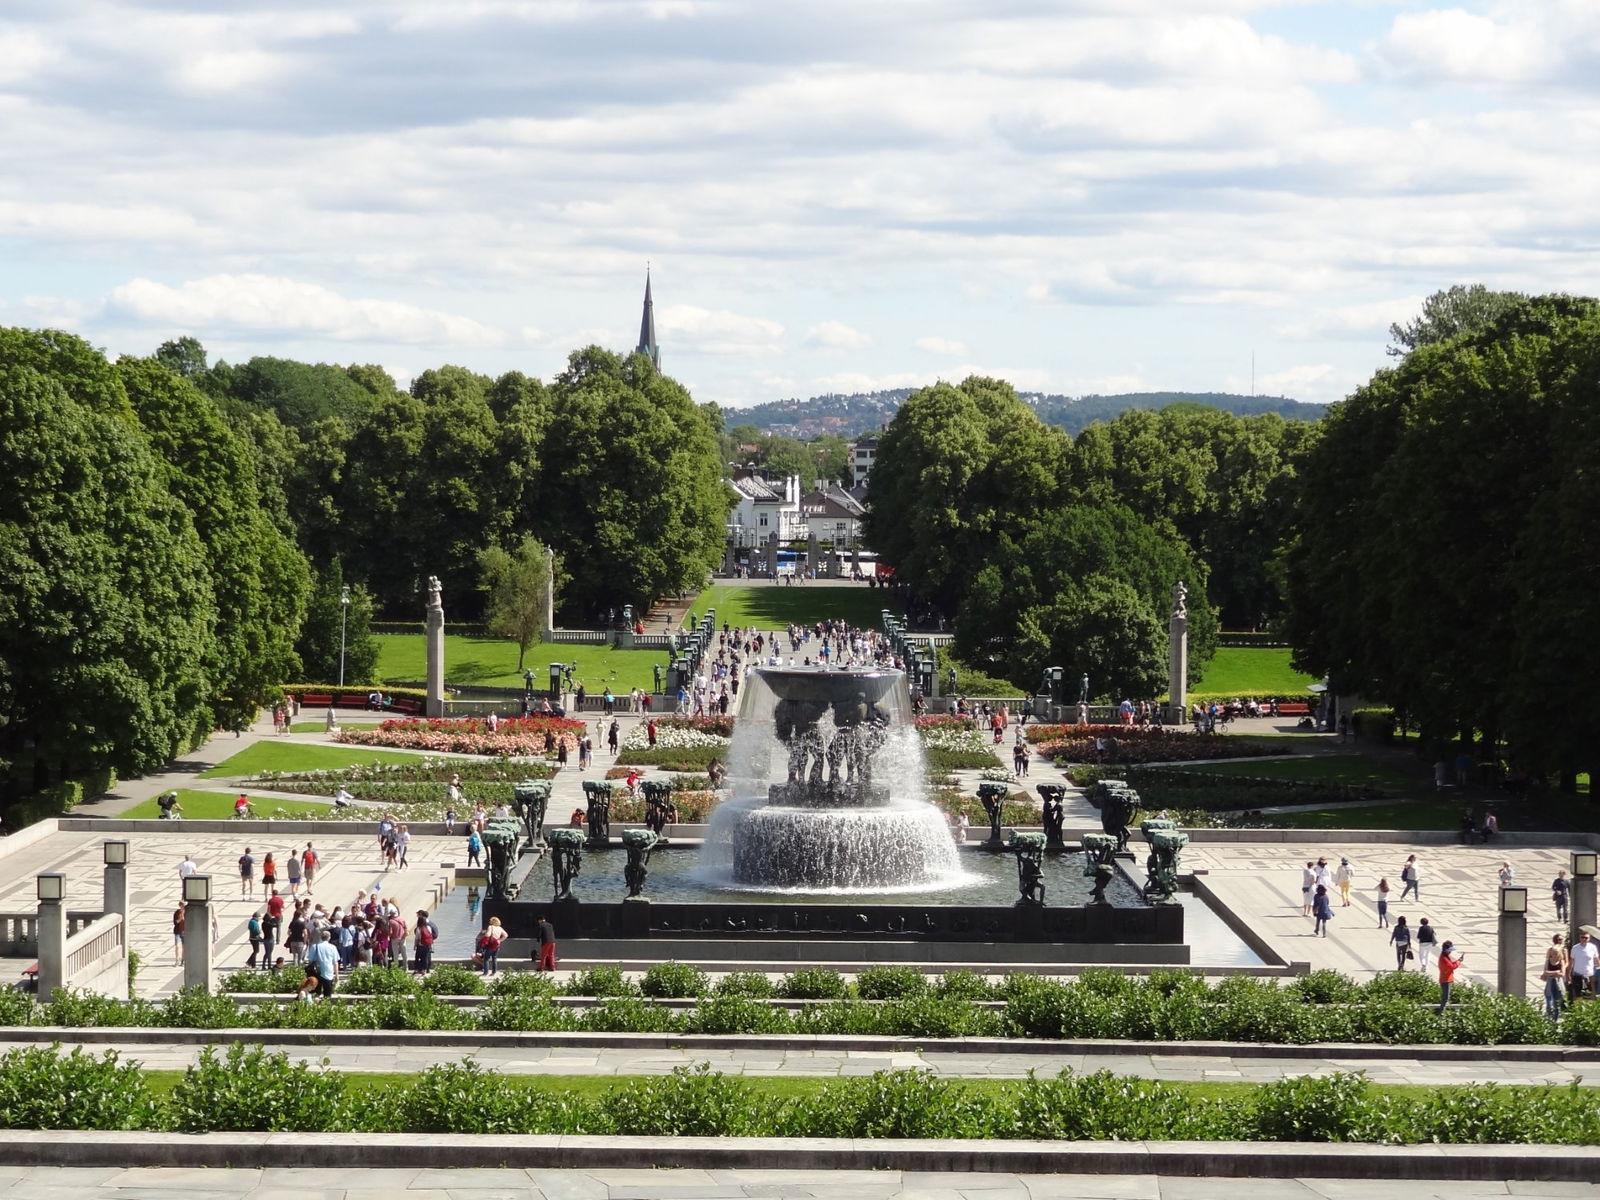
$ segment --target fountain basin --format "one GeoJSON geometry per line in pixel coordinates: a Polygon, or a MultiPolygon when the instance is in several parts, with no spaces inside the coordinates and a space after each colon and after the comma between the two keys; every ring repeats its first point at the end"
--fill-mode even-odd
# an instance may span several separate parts
{"type": "Polygon", "coordinates": [[[956,846],[940,813],[929,804],[912,807],[827,808],[771,805],[741,810],[728,833],[732,844],[730,881],[737,886],[862,893],[955,886],[963,879],[956,846]]]}

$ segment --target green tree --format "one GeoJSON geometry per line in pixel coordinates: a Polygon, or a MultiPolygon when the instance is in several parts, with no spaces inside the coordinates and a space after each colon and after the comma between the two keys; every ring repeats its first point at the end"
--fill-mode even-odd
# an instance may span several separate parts
{"type": "Polygon", "coordinates": [[[0,468],[9,484],[0,497],[0,567],[8,586],[0,591],[0,770],[8,803],[93,769],[140,773],[163,763],[208,731],[211,690],[202,665],[209,659],[214,609],[203,549],[186,507],[165,489],[162,466],[147,444],[110,365],[82,341],[62,334],[0,329],[0,468]]]}
{"type": "Polygon", "coordinates": [[[347,686],[363,686],[377,682],[376,671],[380,650],[378,641],[371,628],[374,612],[373,595],[358,583],[349,585],[348,605],[343,603],[346,582],[341,564],[336,560],[317,572],[296,648],[304,666],[305,682],[336,684],[340,681],[341,644],[344,648],[343,678],[347,686]]]}
{"type": "Polygon", "coordinates": [[[1391,344],[1387,351],[1391,356],[1400,357],[1421,346],[1448,340],[1463,334],[1478,332],[1490,327],[1506,312],[1527,298],[1522,293],[1494,291],[1481,284],[1458,285],[1431,294],[1424,300],[1421,313],[1406,324],[1393,323],[1390,327],[1391,344]]]}
{"type": "Polygon", "coordinates": [[[485,547],[478,555],[480,586],[486,595],[485,620],[492,634],[516,641],[519,648],[517,671],[522,672],[527,649],[540,640],[547,613],[547,605],[556,582],[552,578],[546,548],[533,538],[525,538],[511,550],[496,546],[485,547]]]}
{"type": "Polygon", "coordinates": [[[639,609],[658,596],[700,584],[721,557],[730,501],[723,483],[716,437],[705,415],[681,385],[656,371],[646,356],[635,354],[625,359],[595,346],[571,354],[567,368],[550,387],[551,417],[546,436],[534,532],[555,549],[571,580],[563,590],[564,608],[590,615],[631,602],[639,609]]]}
{"type": "Polygon", "coordinates": [[[154,359],[177,374],[191,380],[197,380],[204,376],[207,370],[207,356],[203,345],[193,336],[184,336],[161,344],[155,352],[154,359]]]}
{"type": "Polygon", "coordinates": [[[307,564],[292,540],[273,523],[256,487],[255,458],[248,444],[229,429],[213,401],[188,380],[154,359],[123,359],[115,368],[150,442],[164,464],[167,490],[186,505],[205,548],[205,566],[216,608],[215,632],[205,666],[213,711],[208,727],[236,728],[250,720],[278,685],[300,673],[293,647],[302,620],[309,583],[307,564]]]}

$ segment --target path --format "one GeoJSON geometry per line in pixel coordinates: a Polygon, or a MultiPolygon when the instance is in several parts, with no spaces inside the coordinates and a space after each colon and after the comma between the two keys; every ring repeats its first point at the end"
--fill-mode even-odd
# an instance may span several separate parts
{"type": "MultiPolygon", "coordinates": [[[[408,1073],[471,1058],[496,1073],[521,1075],[618,1076],[667,1074],[675,1068],[706,1063],[725,1075],[830,1078],[868,1075],[880,1071],[924,1068],[949,1078],[1020,1079],[1032,1071],[1046,1078],[1068,1069],[1080,1074],[1105,1070],[1123,1076],[1172,1081],[1256,1083],[1336,1071],[1362,1071],[1376,1083],[1439,1086],[1474,1083],[1600,1085],[1594,1065],[1519,1061],[1509,1049],[1507,1058],[1466,1061],[1422,1061],[1402,1057],[1367,1059],[1186,1055],[1179,1043],[1145,1054],[974,1053],[951,1051],[677,1047],[652,1049],[540,1045],[532,1034],[528,1045],[512,1047],[410,1046],[399,1043],[361,1046],[276,1044],[270,1030],[261,1032],[260,1044],[269,1052],[282,1051],[291,1059],[351,1072],[408,1073]]],[[[109,1047],[151,1069],[183,1070],[197,1061],[207,1034],[196,1030],[194,1045],[160,1045],[137,1042],[94,1044],[95,1054],[109,1047]]],[[[9,1043],[0,1031],[0,1053],[24,1043],[9,1043]]]]}
{"type": "Polygon", "coordinates": [[[335,1174],[287,1166],[263,1169],[0,1167],[0,1198],[102,1197],[106,1200],[141,1200],[201,1195],[256,1200],[712,1200],[761,1197],[770,1200],[1201,1200],[1461,1200],[1465,1196],[1514,1196],[1534,1200],[1600,1197],[1600,1185],[1511,1181],[1506,1183],[1394,1180],[1249,1179],[1139,1175],[1028,1175],[1005,1173],[759,1169],[716,1170],[635,1168],[578,1170],[485,1168],[449,1170],[406,1168],[341,1170],[335,1174]]]}

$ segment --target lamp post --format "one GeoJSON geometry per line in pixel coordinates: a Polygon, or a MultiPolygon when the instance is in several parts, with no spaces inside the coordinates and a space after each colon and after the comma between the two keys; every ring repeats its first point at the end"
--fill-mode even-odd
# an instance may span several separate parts
{"type": "Polygon", "coordinates": [[[65,986],[65,948],[67,937],[64,903],[65,877],[61,872],[44,872],[36,875],[38,960],[39,967],[37,986],[39,999],[48,1001],[56,990],[65,986]]]}
{"type": "Polygon", "coordinates": [[[1600,854],[1592,850],[1571,852],[1570,869],[1572,874],[1569,937],[1569,944],[1576,944],[1580,928],[1586,924],[1594,926],[1597,922],[1597,869],[1600,865],[1600,854]]]}
{"type": "Polygon", "coordinates": [[[209,991],[211,980],[211,959],[212,955],[210,903],[211,899],[211,877],[207,874],[193,874],[182,879],[182,892],[185,909],[183,981],[185,987],[209,991]]]}
{"type": "Polygon", "coordinates": [[[346,635],[348,611],[351,601],[350,587],[344,585],[341,589],[340,601],[341,609],[341,638],[338,683],[342,689],[345,679],[346,635]]]}
{"type": "Polygon", "coordinates": [[[105,913],[117,912],[126,921],[129,915],[128,897],[127,867],[129,860],[129,842],[125,840],[108,840],[103,843],[104,874],[103,879],[103,909],[105,913]]]}
{"type": "Polygon", "coordinates": [[[1498,962],[1497,990],[1501,995],[1525,996],[1527,971],[1527,931],[1526,926],[1527,888],[1518,886],[1507,886],[1499,889],[1498,962]]]}

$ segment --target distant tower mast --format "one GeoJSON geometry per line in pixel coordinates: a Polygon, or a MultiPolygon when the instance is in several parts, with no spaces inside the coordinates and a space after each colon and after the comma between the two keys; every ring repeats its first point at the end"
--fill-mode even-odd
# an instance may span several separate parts
{"type": "Polygon", "coordinates": [[[643,304],[640,337],[637,352],[645,354],[649,357],[656,369],[660,370],[660,354],[656,336],[653,312],[653,304],[651,288],[650,271],[647,263],[647,278],[643,304]]]}

